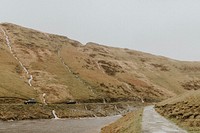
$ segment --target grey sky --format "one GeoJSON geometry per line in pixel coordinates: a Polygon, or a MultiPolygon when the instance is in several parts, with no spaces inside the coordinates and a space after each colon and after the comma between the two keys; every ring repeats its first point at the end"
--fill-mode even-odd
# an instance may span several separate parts
{"type": "Polygon", "coordinates": [[[9,22],[36,29],[46,32],[54,33],[64,35],[81,42],[85,44],[87,42],[95,42],[106,45],[133,49],[138,50],[182,60],[196,60],[200,61],[200,0],[0,0],[0,22],[9,22]]]}

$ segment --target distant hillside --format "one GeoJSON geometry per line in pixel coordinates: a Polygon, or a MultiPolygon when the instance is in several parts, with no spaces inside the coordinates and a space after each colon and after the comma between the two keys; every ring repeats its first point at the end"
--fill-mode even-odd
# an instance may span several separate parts
{"type": "Polygon", "coordinates": [[[187,62],[179,61],[133,50],[109,47],[93,43],[82,44],[77,41],[72,40],[66,37],[45,33],[8,23],[4,23],[0,25],[0,97],[7,97],[12,98],[25,99],[33,97],[44,103],[50,103],[63,102],[72,99],[82,102],[93,102],[102,101],[108,102],[132,100],[142,102],[156,102],[183,93],[192,89],[200,89],[199,85],[200,79],[200,62],[187,62]]]}

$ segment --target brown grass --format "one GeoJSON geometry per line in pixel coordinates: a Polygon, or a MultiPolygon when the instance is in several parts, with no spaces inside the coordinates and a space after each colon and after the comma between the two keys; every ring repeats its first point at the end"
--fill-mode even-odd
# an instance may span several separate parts
{"type": "Polygon", "coordinates": [[[13,58],[11,54],[10,54],[4,50],[0,50],[0,87],[0,97],[14,97],[29,98],[33,97],[37,98],[37,94],[36,93],[33,89],[34,88],[29,87],[27,83],[27,80],[23,80],[26,79],[18,74],[19,72],[17,71],[21,71],[21,68],[18,69],[18,62],[13,58]]]}
{"type": "Polygon", "coordinates": [[[199,133],[200,131],[200,91],[191,91],[184,94],[174,98],[170,99],[169,99],[158,104],[157,104],[156,108],[159,113],[171,119],[181,126],[185,128],[189,131],[193,133],[199,133]]]}
{"type": "Polygon", "coordinates": [[[113,123],[103,128],[102,127],[101,133],[141,133],[141,128],[142,112],[143,112],[142,109],[139,109],[139,110],[131,112],[127,114],[120,119],[113,123]]]}
{"type": "Polygon", "coordinates": [[[0,40],[2,45],[0,51],[1,71],[0,95],[11,97],[13,96],[21,98],[28,97],[26,98],[34,97],[42,101],[42,94],[46,92],[46,101],[49,103],[63,102],[72,99],[78,99],[87,101],[89,99],[113,99],[122,99],[140,101],[151,102],[160,101],[176,95],[184,93],[186,91],[182,85],[194,79],[198,81],[200,77],[199,71],[200,63],[196,62],[182,62],[133,50],[116,48],[90,43],[83,45],[77,41],[72,40],[66,37],[44,33],[12,24],[5,23],[0,25],[7,33],[11,42],[14,52],[22,63],[23,63],[33,76],[33,87],[29,87],[27,83],[27,77],[23,70],[20,67],[18,62],[12,57],[6,44],[5,38],[1,32],[0,40]],[[65,65],[68,66],[71,71],[70,73],[68,69],[65,65]],[[66,64],[64,65],[62,61],[66,64]]]}
{"type": "MultiPolygon", "coordinates": [[[[116,115],[130,111],[129,109],[139,105],[136,104],[138,103],[129,103],[125,102],[117,103],[111,103],[105,104],[97,103],[91,104],[93,103],[87,104],[55,104],[43,105],[38,103],[33,105],[27,105],[23,104],[24,99],[19,99],[17,100],[19,103],[1,103],[2,102],[3,102],[3,99],[0,99],[0,118],[2,120],[14,120],[35,119],[46,119],[53,118],[52,111],[53,110],[55,110],[58,117],[61,118],[69,118],[88,117],[92,117],[96,116],[101,117],[116,115]]],[[[13,101],[13,99],[11,98],[5,100],[8,101],[13,101]]],[[[16,102],[16,98],[14,99],[16,102]]]]}

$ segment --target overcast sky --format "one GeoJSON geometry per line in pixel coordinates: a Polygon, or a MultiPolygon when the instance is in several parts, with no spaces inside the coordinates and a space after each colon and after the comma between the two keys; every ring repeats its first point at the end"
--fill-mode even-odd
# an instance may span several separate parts
{"type": "Polygon", "coordinates": [[[94,42],[106,45],[125,48],[128,48],[165,56],[181,60],[193,60],[200,61],[200,0],[0,0],[0,22],[8,22],[36,29],[41,31],[64,35],[68,37],[79,41],[84,44],[88,42],[94,42]]]}

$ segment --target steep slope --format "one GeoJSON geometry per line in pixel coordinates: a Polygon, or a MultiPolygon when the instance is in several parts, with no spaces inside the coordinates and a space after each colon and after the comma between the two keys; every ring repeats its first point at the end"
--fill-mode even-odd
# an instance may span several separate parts
{"type": "MultiPolygon", "coordinates": [[[[61,61],[60,57],[58,55],[58,49],[61,44],[65,45],[68,41],[68,39],[64,37],[54,36],[56,35],[50,35],[32,30],[20,27],[15,25],[9,24],[3,24],[2,26],[1,39],[3,43],[3,47],[2,47],[1,51],[5,51],[8,54],[10,54],[10,58],[15,61],[15,65],[17,66],[17,70],[13,70],[18,74],[19,79],[23,80],[24,82],[22,85],[32,91],[32,94],[35,93],[40,97],[41,101],[43,101],[43,96],[45,96],[47,102],[59,102],[63,100],[80,98],[81,99],[92,97],[94,94],[90,92],[86,85],[77,80],[75,76],[71,73],[66,70],[66,68],[61,61]],[[33,77],[32,82],[32,86],[27,87],[29,83],[30,78],[20,65],[19,60],[23,64],[29,73],[33,77]],[[12,52],[9,51],[9,47],[6,47],[6,38],[3,34],[3,30],[9,38],[8,38],[11,44],[12,52]],[[12,58],[16,56],[18,60],[12,58]],[[76,93],[76,89],[79,89],[78,93],[76,93]]],[[[16,88],[15,85],[11,87],[16,88]]],[[[6,94],[2,96],[7,96],[6,94]]]]}
{"type": "Polygon", "coordinates": [[[75,47],[71,46],[63,46],[61,53],[64,59],[69,58],[65,62],[81,77],[86,80],[91,84],[96,86],[95,92],[96,91],[104,97],[122,97],[131,98],[132,97],[146,101],[154,101],[164,99],[168,97],[183,93],[188,90],[185,86],[189,83],[199,79],[199,72],[200,64],[196,62],[182,62],[166,58],[127,49],[113,48],[100,45],[92,43],[89,43],[84,46],[79,46],[79,45],[75,47]]]}
{"type": "Polygon", "coordinates": [[[64,102],[71,99],[74,99],[81,102],[108,102],[133,100],[143,102],[153,102],[162,100],[182,93],[188,90],[187,86],[192,82],[199,80],[200,74],[200,63],[196,62],[182,62],[133,50],[109,47],[92,43],[87,43],[85,46],[78,42],[65,37],[41,32],[12,24],[6,23],[0,25],[0,51],[1,70],[0,77],[2,77],[0,85],[0,97],[13,97],[24,98],[33,97],[38,98],[42,102],[46,101],[47,103],[64,102]],[[10,47],[7,45],[9,39],[10,47]],[[28,72],[27,75],[26,68],[28,72]]]}

